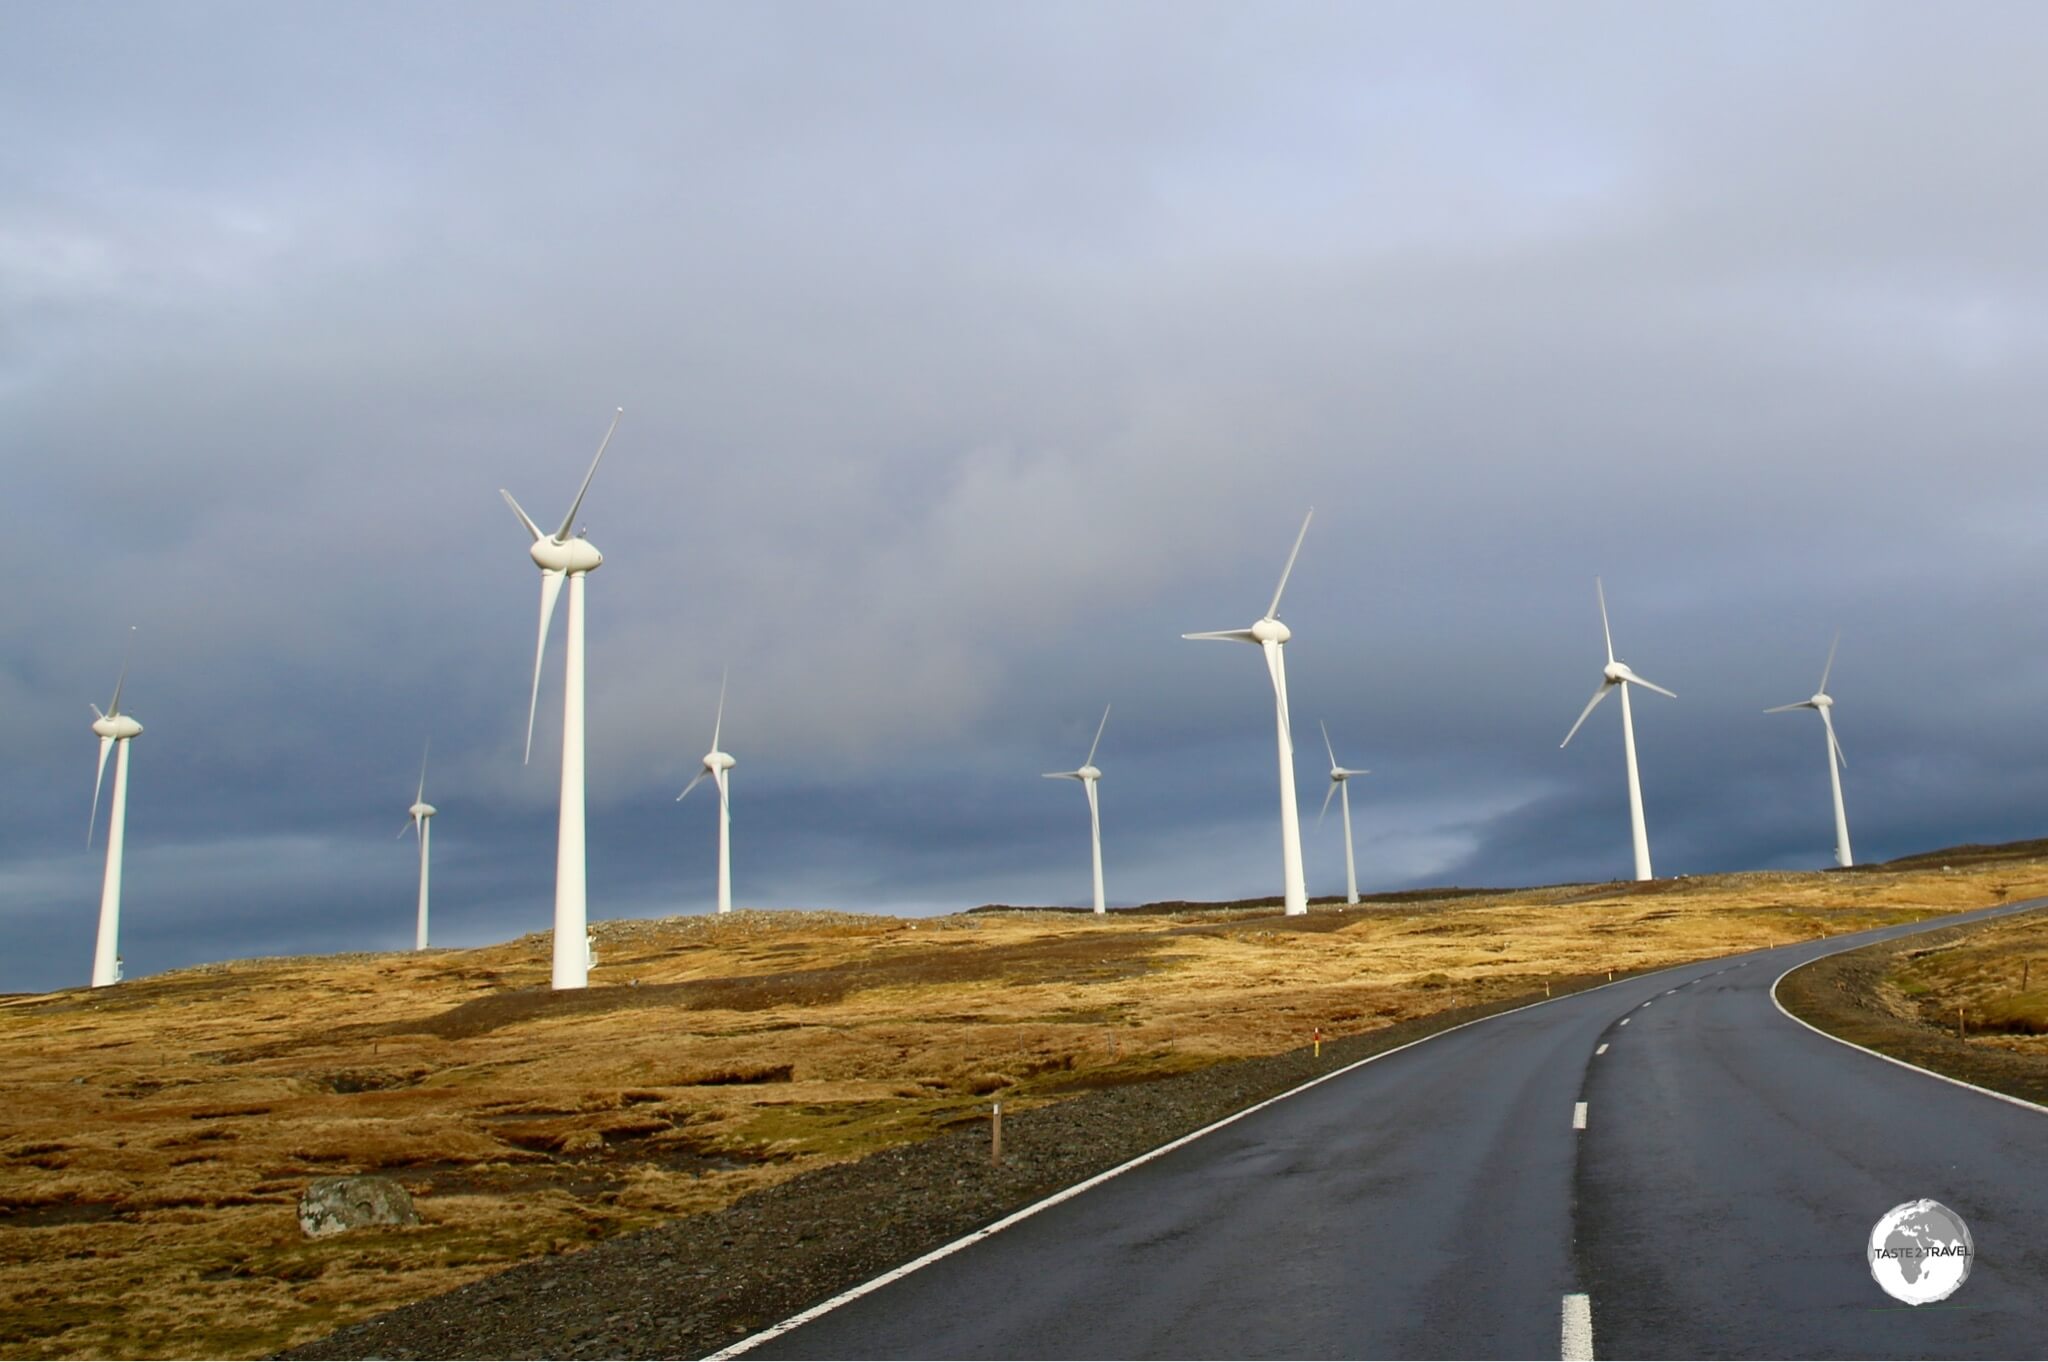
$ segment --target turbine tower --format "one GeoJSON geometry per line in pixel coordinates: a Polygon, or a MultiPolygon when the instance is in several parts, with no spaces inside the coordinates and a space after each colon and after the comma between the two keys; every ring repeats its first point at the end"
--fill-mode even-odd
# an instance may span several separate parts
{"type": "Polygon", "coordinates": [[[407,830],[414,831],[419,841],[419,880],[415,951],[423,951],[428,948],[429,917],[429,874],[430,820],[438,810],[424,801],[424,779],[428,756],[424,751],[416,800],[409,810],[409,821],[397,834],[401,838],[407,830]]]}
{"type": "Polygon", "coordinates": [[[1800,709],[1814,709],[1821,715],[1826,732],[1836,832],[1836,864],[1848,868],[1853,862],[1840,779],[1840,769],[1846,766],[1846,760],[1832,725],[1831,712],[1834,701],[1827,691],[1827,682],[1840,637],[1838,632],[1831,647],[1819,686],[1815,694],[1805,701],[1767,709],[1765,713],[1777,713],[1800,709]]]}
{"type": "Polygon", "coordinates": [[[1279,774],[1284,903],[1287,916],[1307,913],[1283,651],[1283,646],[1291,637],[1291,631],[1277,617],[1278,607],[1314,511],[1311,507],[1298,534],[1267,612],[1248,629],[1183,634],[1184,639],[1241,641],[1261,646],[1275,693],[1279,774]]]}
{"type": "Polygon", "coordinates": [[[1093,761],[1111,707],[1107,705],[1088,754],[1082,765],[1074,771],[1044,774],[1047,779],[1071,779],[1082,782],[1090,808],[1093,867],[1094,912],[1099,915],[1106,913],[1099,820],[1097,784],[1102,774],[1093,761]]]}
{"type": "Polygon", "coordinates": [[[584,578],[602,564],[602,555],[580,532],[571,537],[576,515],[623,411],[619,408],[567,515],[553,534],[544,534],[506,489],[500,492],[533,539],[528,553],[542,574],[538,638],[525,755],[529,762],[540,674],[552,614],[566,579],[569,590],[564,699],[564,714],[552,970],[553,989],[581,988],[587,984],[590,956],[586,927],[584,680],[584,578]]]}
{"type": "MultiPolygon", "coordinates": [[[[87,845],[89,849],[96,820],[97,804],[110,751],[118,746],[110,818],[107,857],[91,984],[95,988],[109,986],[121,980],[122,972],[118,946],[130,742],[144,730],[134,718],[121,712],[121,698],[128,662],[126,654],[108,710],[102,713],[95,704],[90,706],[96,716],[90,728],[100,739],[94,797],[89,821],[87,845]]],[[[130,643],[135,631],[131,625],[130,643]]]]}
{"type": "Polygon", "coordinates": [[[1367,768],[1354,770],[1339,767],[1325,725],[1319,720],[1331,764],[1330,775],[1331,785],[1319,814],[1318,826],[1326,814],[1333,794],[1342,793],[1341,812],[1343,820],[1347,875],[1347,904],[1355,906],[1359,903],[1347,782],[1350,777],[1371,774],[1367,768]]]}
{"type": "Polygon", "coordinates": [[[1566,746],[1598,704],[1615,688],[1620,692],[1636,880],[1645,881],[1653,879],[1643,810],[1629,692],[1630,685],[1639,685],[1675,700],[1675,693],[1647,681],[1615,658],[1601,579],[1596,577],[1607,657],[1600,686],[1567,734],[1559,748],[1566,746]]]}
{"type": "Polygon", "coordinates": [[[678,803],[708,775],[714,780],[720,797],[718,872],[718,912],[724,914],[732,912],[729,844],[730,815],[729,806],[729,772],[736,764],[735,758],[721,750],[719,741],[722,728],[722,712],[726,691],[726,679],[722,677],[720,695],[710,750],[702,759],[702,768],[677,797],[678,803]]]}

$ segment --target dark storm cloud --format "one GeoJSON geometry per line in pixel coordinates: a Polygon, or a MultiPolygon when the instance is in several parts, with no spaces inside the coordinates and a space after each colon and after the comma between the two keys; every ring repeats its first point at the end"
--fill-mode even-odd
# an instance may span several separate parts
{"type": "MultiPolygon", "coordinates": [[[[1834,630],[1848,808],[1861,857],[2038,830],[2043,752],[2031,715],[2048,673],[2034,590],[2048,556],[2037,381],[2043,354],[2040,15],[1895,6],[903,6],[41,6],[0,21],[0,425],[22,588],[0,601],[0,728],[15,766],[0,836],[10,987],[49,987],[83,975],[100,864],[82,848],[92,749],[84,704],[110,692],[126,624],[141,624],[128,699],[149,730],[135,747],[125,945],[132,973],[227,954],[405,943],[413,853],[393,840],[431,731],[438,938],[492,940],[548,925],[562,656],[552,646],[531,766],[520,765],[537,591],[502,485],[543,521],[562,514],[613,404],[629,410],[583,512],[608,562],[589,587],[593,912],[699,911],[710,899],[710,803],[673,804],[706,741],[725,668],[741,903],[915,909],[1085,897],[1084,801],[1038,772],[1072,767],[1107,701],[1102,811],[1112,900],[1264,894],[1276,885],[1271,696],[1253,650],[1177,639],[1258,615],[1306,505],[1319,508],[1285,605],[1303,803],[1323,798],[1320,716],[1353,766],[1362,873],[1370,885],[1609,878],[1628,866],[1616,707],[1557,751],[1602,662],[1591,577],[1606,574],[1620,655],[1683,698],[1637,706],[1653,852],[1665,873],[1827,861],[1826,777],[1811,715],[1758,712],[1809,693],[1834,630]]],[[[1312,891],[1341,884],[1341,845],[1330,823],[1307,834],[1312,891]]]]}

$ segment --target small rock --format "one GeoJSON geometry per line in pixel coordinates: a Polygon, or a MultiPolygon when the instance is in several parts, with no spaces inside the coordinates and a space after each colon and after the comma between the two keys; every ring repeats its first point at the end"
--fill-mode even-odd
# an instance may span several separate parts
{"type": "Polygon", "coordinates": [[[421,1221],[405,1188],[390,1178],[368,1175],[318,1178],[311,1182],[299,1201],[298,1216],[302,1232],[309,1237],[319,1237],[374,1225],[417,1225],[421,1221]]]}

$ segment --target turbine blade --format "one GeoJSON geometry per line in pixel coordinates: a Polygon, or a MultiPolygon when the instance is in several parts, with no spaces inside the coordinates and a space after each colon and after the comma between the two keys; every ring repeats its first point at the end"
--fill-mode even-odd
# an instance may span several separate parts
{"type": "Polygon", "coordinates": [[[1080,780],[1084,779],[1077,770],[1069,772],[1044,773],[1042,778],[1055,779],[1071,779],[1080,780]]]}
{"type": "Polygon", "coordinates": [[[1845,769],[1847,765],[1846,757],[1842,749],[1832,724],[1831,716],[1828,710],[1820,709],[1826,727],[1832,751],[1840,766],[1845,769]]]}
{"type": "Polygon", "coordinates": [[[1106,705],[1103,717],[1099,723],[1097,732],[1088,754],[1082,765],[1085,767],[1093,764],[1095,754],[1099,746],[1099,742],[1110,711],[1110,706],[1106,705]]]}
{"type": "Polygon", "coordinates": [[[129,638],[124,646],[123,662],[108,712],[108,717],[120,715],[120,699],[125,683],[125,674],[128,669],[136,627],[131,625],[129,638]]]}
{"type": "Polygon", "coordinates": [[[1255,643],[1259,642],[1257,636],[1249,629],[1187,633],[1181,635],[1184,640],[1225,640],[1255,643]]]}
{"type": "Polygon", "coordinates": [[[1326,792],[1326,796],[1318,815],[1317,828],[1321,826],[1332,799],[1337,791],[1339,782],[1333,777],[1326,792]]]}
{"type": "Polygon", "coordinates": [[[1312,506],[1303,522],[1280,578],[1275,594],[1264,618],[1273,619],[1277,617],[1277,610],[1313,514],[1312,506]]]}
{"type": "Polygon", "coordinates": [[[1638,684],[1652,691],[1674,699],[1678,698],[1674,692],[1649,681],[1631,672],[1628,683],[1638,684]]]}
{"type": "Polygon", "coordinates": [[[1802,708],[1818,708],[1809,701],[1804,701],[1765,709],[1764,713],[1769,714],[1788,712],[1802,708]]]}
{"type": "Polygon", "coordinates": [[[407,831],[417,831],[419,822],[418,816],[411,816],[396,835],[396,839],[402,839],[407,831]]]}
{"type": "Polygon", "coordinates": [[[536,542],[544,536],[532,519],[527,515],[508,491],[501,488],[501,495],[536,542]]]}
{"type": "Polygon", "coordinates": [[[537,705],[537,693],[550,623],[566,574],[559,571],[543,569],[542,576],[538,634],[529,713],[525,760],[530,763],[532,736],[537,705]]]}
{"type": "Polygon", "coordinates": [[[1605,697],[1613,687],[1610,683],[1603,682],[1566,735],[1565,739],[1560,744],[1561,749],[1567,745],[1595,708],[1605,697]]]}
{"type": "Polygon", "coordinates": [[[115,740],[107,737],[101,737],[91,816],[89,821],[87,845],[90,849],[96,821],[96,810],[108,758],[115,740]]]}
{"type": "Polygon", "coordinates": [[[1326,751],[1329,755],[1333,777],[1339,770],[1327,730],[1326,723],[1319,719],[1319,727],[1325,740],[1326,751]]]}
{"type": "Polygon", "coordinates": [[[416,798],[416,802],[424,802],[424,780],[431,740],[429,738],[424,748],[416,798]]]}
{"type": "Polygon", "coordinates": [[[720,736],[722,731],[722,711],[726,693],[727,679],[727,674],[722,673],[721,688],[720,696],[715,717],[714,732],[710,750],[714,752],[720,750],[719,745],[720,736]]]}
{"type": "Polygon", "coordinates": [[[1607,610],[1604,599],[1604,585],[1600,577],[1596,576],[1596,591],[1599,601],[1608,664],[1614,663],[1615,659],[1607,610]]]}
{"type": "Polygon", "coordinates": [[[676,798],[676,802],[680,802],[684,798],[709,774],[709,767],[699,771],[676,798]]]}
{"type": "Polygon", "coordinates": [[[1281,645],[1277,643],[1263,643],[1262,648],[1276,696],[1276,704],[1280,728],[1285,733],[1290,752],[1292,748],[1291,725],[1280,650],[1281,645]]]}
{"type": "Polygon", "coordinates": [[[623,408],[618,408],[590,468],[567,515],[553,538],[558,541],[566,541],[569,535],[582,501],[584,497],[623,412],[623,408]]]}
{"type": "Polygon", "coordinates": [[[97,719],[104,719],[108,717],[104,712],[100,710],[96,703],[89,702],[89,708],[94,714],[97,719]]]}
{"type": "Polygon", "coordinates": [[[1817,693],[1825,694],[1828,679],[1839,643],[1840,633],[1838,629],[1833,639],[1817,693]]]}
{"type": "Polygon", "coordinates": [[[1339,768],[1333,772],[1333,776],[1340,776],[1346,778],[1371,774],[1370,768],[1357,769],[1339,768]]]}

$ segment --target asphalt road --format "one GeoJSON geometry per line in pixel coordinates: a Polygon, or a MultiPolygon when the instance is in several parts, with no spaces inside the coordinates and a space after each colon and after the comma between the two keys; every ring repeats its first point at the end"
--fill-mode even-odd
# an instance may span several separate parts
{"type": "Polygon", "coordinates": [[[1296,1094],[752,1347],[748,1356],[833,1358],[1560,1357],[1571,1295],[1587,1297],[1594,1355],[1649,1357],[2039,1357],[2048,1343],[2048,1116],[1866,1056],[1808,1031],[1776,1010],[1768,991],[1786,968],[1854,944],[2041,905],[2048,900],[1693,965],[1623,981],[1452,1031],[1296,1094]],[[1893,1205],[1931,1196],[1964,1217],[1978,1250],[1970,1280],[1944,1303],[1916,1308],[1896,1303],[1871,1280],[1864,1249],[1873,1223],[1893,1205]]]}

